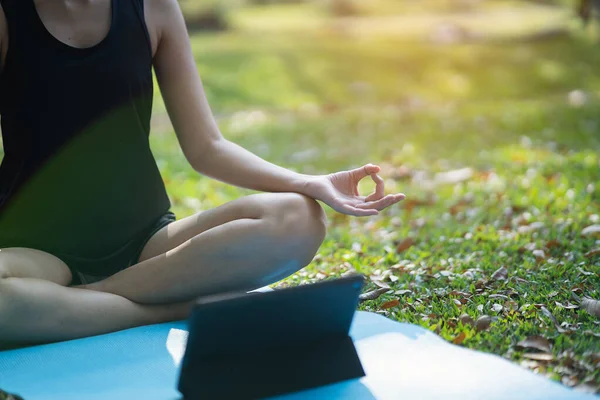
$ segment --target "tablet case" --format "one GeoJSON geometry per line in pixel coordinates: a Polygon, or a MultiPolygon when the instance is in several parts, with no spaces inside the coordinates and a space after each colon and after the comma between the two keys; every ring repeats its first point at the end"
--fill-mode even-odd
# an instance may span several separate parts
{"type": "Polygon", "coordinates": [[[188,399],[257,399],[311,388],[349,379],[359,378],[365,375],[353,343],[348,334],[357,305],[363,281],[361,275],[319,283],[278,290],[273,292],[256,294],[236,293],[200,298],[193,310],[189,322],[189,339],[180,372],[178,390],[188,399]]]}

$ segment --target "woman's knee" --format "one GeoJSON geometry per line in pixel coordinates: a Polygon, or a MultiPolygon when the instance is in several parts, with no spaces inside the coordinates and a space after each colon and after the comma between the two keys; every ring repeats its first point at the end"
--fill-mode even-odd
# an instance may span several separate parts
{"type": "Polygon", "coordinates": [[[60,259],[48,253],[39,250],[26,248],[6,248],[0,250],[0,279],[13,278],[32,278],[51,281],[60,285],[67,286],[71,281],[72,277],[71,272],[67,265],[60,259]]]}
{"type": "Polygon", "coordinates": [[[300,194],[292,193],[280,193],[268,211],[268,216],[274,229],[274,235],[276,239],[282,243],[282,250],[287,251],[288,246],[293,251],[299,251],[301,256],[306,263],[310,262],[325,238],[327,229],[327,218],[325,213],[321,206],[314,199],[300,194]]]}
{"type": "Polygon", "coordinates": [[[318,202],[311,198],[297,193],[280,193],[269,212],[270,217],[274,219],[283,230],[288,233],[294,233],[316,237],[324,237],[326,232],[327,220],[325,213],[323,209],[318,202]]]}

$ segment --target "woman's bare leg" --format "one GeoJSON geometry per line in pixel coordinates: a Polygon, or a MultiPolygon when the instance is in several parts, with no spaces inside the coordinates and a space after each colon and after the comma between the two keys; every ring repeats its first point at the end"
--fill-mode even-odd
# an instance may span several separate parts
{"type": "Polygon", "coordinates": [[[36,250],[20,248],[0,249],[0,349],[18,344],[41,343],[71,339],[101,334],[137,326],[187,318],[191,304],[164,305],[151,306],[138,304],[117,295],[89,290],[65,287],[71,280],[71,272],[62,261],[52,255],[36,250]]]}
{"type": "Polygon", "coordinates": [[[323,210],[314,200],[298,194],[285,193],[254,195],[239,199],[193,217],[172,223],[157,234],[148,244],[142,255],[143,261],[102,281],[81,287],[120,295],[137,303],[148,304],[172,303],[187,301],[199,296],[226,291],[250,290],[270,284],[290,275],[308,264],[316,253],[324,238],[326,231],[326,218],[323,210]]]}
{"type": "Polygon", "coordinates": [[[71,281],[70,271],[62,261],[47,253],[29,249],[0,249],[0,344],[44,343],[96,335],[138,326],[186,318],[193,304],[191,300],[200,295],[222,291],[253,289],[278,280],[294,272],[309,263],[325,236],[325,216],[319,205],[313,200],[294,194],[264,194],[240,199],[197,216],[196,223],[192,217],[172,224],[154,237],[143,252],[144,261],[103,281],[88,286],[66,287],[71,281]]]}

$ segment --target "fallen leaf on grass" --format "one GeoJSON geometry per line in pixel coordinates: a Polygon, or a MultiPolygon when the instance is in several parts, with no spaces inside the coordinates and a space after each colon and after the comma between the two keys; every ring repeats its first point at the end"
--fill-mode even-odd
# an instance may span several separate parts
{"type": "Polygon", "coordinates": [[[595,274],[592,272],[586,271],[580,267],[578,267],[577,270],[582,274],[586,276],[592,276],[595,274]]]}
{"type": "Polygon", "coordinates": [[[576,309],[580,307],[576,305],[569,302],[568,301],[566,305],[561,303],[557,301],[555,301],[555,303],[558,307],[566,309],[576,309]]]}
{"type": "Polygon", "coordinates": [[[478,171],[476,175],[476,178],[483,181],[487,181],[491,178],[495,176],[497,176],[493,170],[488,170],[484,171],[478,171]]]}
{"type": "Polygon", "coordinates": [[[504,309],[505,309],[512,312],[516,312],[519,308],[518,304],[514,301],[511,300],[504,303],[504,309]]]}
{"type": "Polygon", "coordinates": [[[544,252],[545,251],[537,249],[539,250],[534,250],[532,253],[536,259],[537,261],[541,261],[545,260],[546,257],[544,252]]]}
{"type": "Polygon", "coordinates": [[[545,246],[548,249],[550,249],[562,247],[562,245],[558,240],[554,239],[553,239],[549,241],[548,241],[545,246]]]}
{"type": "Polygon", "coordinates": [[[391,170],[388,174],[389,175],[391,179],[398,180],[405,180],[410,178],[414,175],[413,171],[409,168],[405,166],[402,165],[398,167],[391,170]]]}
{"type": "Polygon", "coordinates": [[[521,355],[523,356],[522,357],[539,361],[551,361],[555,358],[552,354],[548,353],[525,353],[521,355]]]}
{"type": "Polygon", "coordinates": [[[394,294],[399,295],[404,295],[412,293],[412,291],[408,289],[404,289],[406,290],[398,290],[394,292],[394,294]]]}
{"type": "Polygon", "coordinates": [[[590,258],[596,255],[600,254],[600,248],[596,248],[589,251],[583,255],[587,258],[590,258]]]}
{"type": "Polygon", "coordinates": [[[527,252],[536,250],[536,244],[532,242],[523,246],[518,249],[518,252],[522,254],[527,252]]]}
{"type": "Polygon", "coordinates": [[[468,198],[466,197],[459,200],[459,201],[449,208],[449,211],[451,215],[455,215],[460,211],[464,210],[468,205],[472,204],[473,200],[472,198],[468,198]]]}
{"type": "Polygon", "coordinates": [[[549,353],[552,347],[551,343],[545,338],[537,335],[533,335],[519,342],[516,346],[520,348],[527,349],[535,349],[544,352],[549,353]]]}
{"type": "Polygon", "coordinates": [[[453,290],[448,293],[449,296],[456,296],[469,298],[473,296],[469,293],[461,291],[453,290]]]}
{"type": "Polygon", "coordinates": [[[600,332],[596,332],[589,330],[587,330],[580,333],[583,333],[581,334],[593,336],[599,338],[600,338],[600,332]]]}
{"type": "Polygon", "coordinates": [[[512,205],[511,204],[510,209],[513,214],[520,213],[522,213],[527,210],[527,207],[522,206],[518,205],[512,205]]]}
{"type": "Polygon", "coordinates": [[[461,305],[462,307],[462,302],[461,304],[460,300],[456,299],[453,299],[454,304],[460,307],[461,305]]]}
{"type": "Polygon", "coordinates": [[[419,218],[410,222],[412,228],[417,229],[423,228],[427,223],[427,220],[424,218],[419,218]]]}
{"type": "Polygon", "coordinates": [[[571,333],[572,331],[562,328],[555,317],[554,316],[546,307],[542,305],[540,308],[543,314],[547,316],[552,322],[559,333],[571,333]]]}
{"type": "Polygon", "coordinates": [[[448,171],[446,172],[441,172],[436,174],[434,180],[435,178],[436,183],[449,184],[454,184],[466,181],[472,178],[474,173],[473,169],[469,168],[463,168],[461,169],[448,171]]]}
{"type": "Polygon", "coordinates": [[[374,300],[378,298],[382,295],[386,293],[392,289],[384,288],[379,288],[365,293],[364,293],[359,296],[359,300],[362,302],[363,301],[370,300],[374,300]]]}
{"type": "Polygon", "coordinates": [[[524,359],[520,361],[520,364],[521,366],[535,371],[536,370],[541,366],[539,362],[532,360],[524,359]]]}
{"type": "Polygon", "coordinates": [[[497,270],[492,274],[491,279],[492,281],[497,280],[506,280],[508,276],[508,270],[503,266],[497,270]]]}
{"type": "Polygon", "coordinates": [[[395,307],[399,305],[400,303],[398,299],[396,299],[383,303],[380,307],[380,309],[387,309],[395,307]]]}
{"type": "Polygon", "coordinates": [[[430,199],[431,200],[427,200],[415,199],[411,198],[407,200],[402,202],[402,206],[409,214],[412,213],[413,209],[416,207],[427,206],[431,206],[435,204],[435,201],[430,199]]]}
{"type": "Polygon", "coordinates": [[[544,227],[544,224],[540,222],[534,222],[532,223],[527,225],[523,225],[519,226],[517,230],[519,234],[526,234],[534,232],[544,227]]]}
{"type": "Polygon", "coordinates": [[[563,376],[561,380],[561,382],[565,385],[569,387],[572,387],[579,383],[579,380],[577,376],[563,376]]]}
{"type": "Polygon", "coordinates": [[[459,321],[464,325],[474,325],[475,322],[472,317],[471,317],[467,314],[463,314],[459,317],[459,321]]]}
{"type": "Polygon", "coordinates": [[[557,291],[553,291],[546,296],[549,298],[551,298],[556,296],[560,293],[557,291]]]}
{"type": "Polygon", "coordinates": [[[574,387],[575,390],[586,393],[590,393],[594,394],[599,392],[600,390],[600,385],[597,385],[592,382],[588,382],[581,384],[574,387]]]}
{"type": "Polygon", "coordinates": [[[490,326],[491,322],[491,317],[487,316],[488,315],[483,315],[478,318],[475,322],[475,326],[478,332],[487,330],[490,326]]]}
{"type": "Polygon", "coordinates": [[[580,294],[584,293],[583,292],[583,289],[580,287],[574,287],[571,289],[572,295],[576,296],[578,292],[580,294]]]}
{"type": "Polygon", "coordinates": [[[600,234],[600,225],[590,225],[582,230],[581,235],[586,236],[599,236],[600,234]]]}
{"type": "Polygon", "coordinates": [[[372,275],[374,276],[370,276],[370,280],[377,286],[381,288],[390,289],[392,288],[387,283],[383,282],[384,277],[382,276],[376,275],[378,276],[372,275]]]}
{"type": "Polygon", "coordinates": [[[399,253],[403,252],[407,250],[415,244],[415,243],[414,239],[410,238],[406,238],[397,245],[396,250],[399,253]]]}
{"type": "Polygon", "coordinates": [[[453,343],[457,345],[459,345],[465,340],[466,336],[467,335],[463,332],[461,332],[453,339],[453,343]]]}
{"type": "Polygon", "coordinates": [[[355,271],[347,271],[341,274],[342,279],[343,278],[356,276],[359,274],[355,271]]]}
{"type": "Polygon", "coordinates": [[[598,318],[600,318],[600,301],[589,298],[586,297],[581,300],[581,307],[586,310],[589,314],[598,318]]]}

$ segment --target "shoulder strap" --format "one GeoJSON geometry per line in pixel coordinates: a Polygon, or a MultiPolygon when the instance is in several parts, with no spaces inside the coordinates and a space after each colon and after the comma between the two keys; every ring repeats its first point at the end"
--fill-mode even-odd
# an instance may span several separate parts
{"type": "Polygon", "coordinates": [[[131,2],[136,14],[137,18],[144,33],[150,53],[152,53],[152,47],[151,40],[145,19],[144,4],[145,0],[124,0],[130,2],[131,2]]]}

